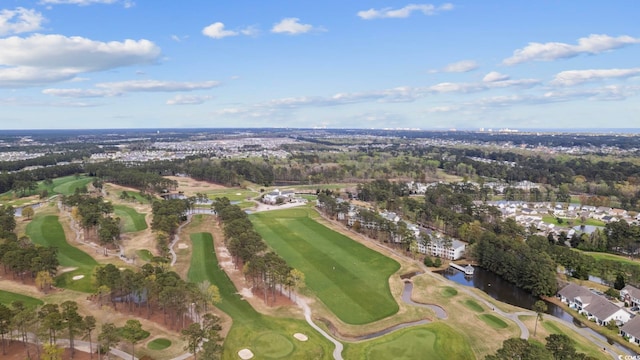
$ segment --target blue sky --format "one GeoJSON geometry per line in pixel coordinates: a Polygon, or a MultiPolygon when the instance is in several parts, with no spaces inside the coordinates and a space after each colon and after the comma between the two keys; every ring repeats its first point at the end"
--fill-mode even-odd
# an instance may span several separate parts
{"type": "Polygon", "coordinates": [[[451,2],[259,0],[212,1],[208,0],[1,0],[0,5],[0,129],[226,127],[291,127],[456,129],[501,128],[640,128],[640,28],[637,17],[640,5],[635,1],[456,1],[451,2]]]}

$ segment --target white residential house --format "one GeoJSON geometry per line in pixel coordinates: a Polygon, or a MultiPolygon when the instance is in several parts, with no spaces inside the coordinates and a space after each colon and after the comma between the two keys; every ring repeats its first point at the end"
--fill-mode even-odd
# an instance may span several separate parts
{"type": "Polygon", "coordinates": [[[630,307],[640,306],[640,289],[634,287],[630,285],[626,285],[623,289],[620,290],[620,296],[623,301],[627,303],[630,307]]]}
{"type": "Polygon", "coordinates": [[[623,337],[628,338],[628,341],[633,343],[640,344],[640,316],[636,316],[628,322],[621,327],[620,333],[623,337]]]}
{"type": "Polygon", "coordinates": [[[420,242],[418,242],[418,251],[423,254],[442,258],[450,260],[457,260],[461,258],[464,254],[466,246],[464,242],[454,239],[451,242],[451,247],[447,248],[445,246],[444,238],[433,236],[426,246],[420,242]]]}
{"type": "Polygon", "coordinates": [[[577,310],[580,314],[584,314],[588,319],[593,321],[602,326],[607,325],[612,319],[618,324],[626,324],[631,318],[631,314],[623,308],[616,305],[609,301],[605,297],[595,294],[588,289],[573,283],[571,283],[558,292],[558,297],[564,302],[568,304],[570,308],[577,310]]]}

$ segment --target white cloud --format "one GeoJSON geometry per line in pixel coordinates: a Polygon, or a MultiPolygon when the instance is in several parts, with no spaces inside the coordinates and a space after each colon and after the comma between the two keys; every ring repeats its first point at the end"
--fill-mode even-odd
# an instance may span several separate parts
{"type": "Polygon", "coordinates": [[[206,27],[201,32],[206,36],[216,39],[221,39],[227,37],[233,36],[237,36],[239,33],[235,31],[227,30],[223,29],[225,25],[221,22],[216,22],[206,27]]]}
{"type": "Polygon", "coordinates": [[[14,10],[0,10],[0,36],[11,34],[15,34],[29,32],[33,32],[41,29],[41,26],[45,19],[42,14],[34,10],[19,7],[14,10]]]}
{"type": "Polygon", "coordinates": [[[557,42],[539,43],[533,42],[524,48],[515,50],[512,57],[503,60],[504,65],[513,65],[530,61],[550,61],[560,59],[574,57],[583,54],[596,54],[634,44],[640,43],[640,38],[634,38],[630,36],[625,36],[613,37],[606,35],[593,34],[588,37],[579,39],[578,44],[574,45],[557,42]]]}
{"type": "Polygon", "coordinates": [[[0,88],[15,88],[24,87],[39,86],[71,79],[77,74],[77,72],[64,70],[56,70],[44,69],[33,67],[16,67],[4,68],[0,67],[0,88]]]}
{"type": "MultiPolygon", "coordinates": [[[[113,4],[118,2],[120,0],[41,0],[40,3],[45,4],[57,5],[62,4],[69,4],[73,5],[86,6],[94,4],[113,4]]],[[[126,5],[132,3],[129,1],[125,1],[125,7],[130,7],[126,5]]]]}
{"type": "Polygon", "coordinates": [[[301,24],[298,18],[285,18],[278,22],[272,27],[271,32],[276,33],[284,33],[288,34],[293,35],[301,34],[310,32],[313,28],[313,26],[308,24],[301,24]]]}
{"type": "Polygon", "coordinates": [[[160,81],[156,80],[133,80],[131,81],[100,83],[95,86],[104,89],[109,89],[118,92],[165,92],[188,91],[210,89],[220,85],[220,83],[216,81],[190,82],[160,81]]]}
{"type": "Polygon", "coordinates": [[[500,73],[495,71],[492,71],[485,75],[483,79],[484,82],[489,82],[504,81],[509,79],[509,76],[500,73]]]}
{"type": "Polygon", "coordinates": [[[387,8],[379,9],[374,9],[372,8],[368,10],[360,11],[356,15],[363,19],[368,20],[383,18],[407,18],[414,12],[422,12],[424,15],[431,16],[443,11],[449,11],[453,9],[453,5],[449,3],[446,3],[438,7],[431,4],[410,4],[398,9],[387,8]]]}
{"type": "Polygon", "coordinates": [[[470,60],[462,60],[464,61],[455,62],[447,65],[439,71],[437,70],[430,72],[434,73],[436,72],[457,73],[462,73],[471,71],[477,69],[478,65],[476,61],[470,60]]]}
{"type": "Polygon", "coordinates": [[[72,98],[88,98],[105,97],[109,97],[121,95],[121,93],[112,91],[107,89],[58,89],[52,88],[50,89],[46,89],[42,91],[43,94],[48,95],[59,97],[72,98]]]}
{"type": "Polygon", "coordinates": [[[173,98],[166,101],[166,105],[194,105],[201,104],[213,98],[210,96],[183,95],[178,95],[173,98]]]}
{"type": "Polygon", "coordinates": [[[260,32],[260,31],[257,26],[253,25],[249,26],[248,26],[240,30],[240,33],[247,36],[255,36],[259,34],[260,32]]]}
{"type": "Polygon", "coordinates": [[[16,36],[0,39],[0,87],[14,87],[38,85],[70,79],[81,73],[103,71],[121,67],[154,62],[160,56],[160,48],[150,41],[146,40],[130,40],[106,42],[95,41],[81,37],[68,37],[61,35],[49,35],[35,34],[25,38],[16,36]]]}
{"type": "Polygon", "coordinates": [[[629,69],[601,69],[579,70],[571,70],[558,73],[551,82],[552,85],[567,86],[571,86],[591,81],[626,78],[640,75],[640,68],[631,68],[629,69]]]}

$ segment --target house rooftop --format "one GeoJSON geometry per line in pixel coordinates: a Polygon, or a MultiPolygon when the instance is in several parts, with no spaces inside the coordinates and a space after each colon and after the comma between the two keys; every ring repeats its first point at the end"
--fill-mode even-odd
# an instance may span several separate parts
{"type": "Polygon", "coordinates": [[[636,316],[626,323],[621,327],[621,331],[636,338],[640,338],[640,316],[636,316]]]}
{"type": "Polygon", "coordinates": [[[640,299],[640,289],[636,288],[635,287],[630,285],[626,285],[622,290],[621,288],[621,293],[627,292],[625,293],[629,294],[632,298],[640,299]]]}

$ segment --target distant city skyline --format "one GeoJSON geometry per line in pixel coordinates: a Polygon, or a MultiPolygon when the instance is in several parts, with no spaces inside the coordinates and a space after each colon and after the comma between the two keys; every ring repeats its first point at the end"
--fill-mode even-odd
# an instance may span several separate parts
{"type": "Polygon", "coordinates": [[[0,129],[206,128],[305,128],[472,129],[629,129],[640,127],[640,33],[637,23],[637,1],[556,2],[470,1],[432,2],[366,1],[239,1],[63,0],[4,0],[0,6],[0,129]]]}

